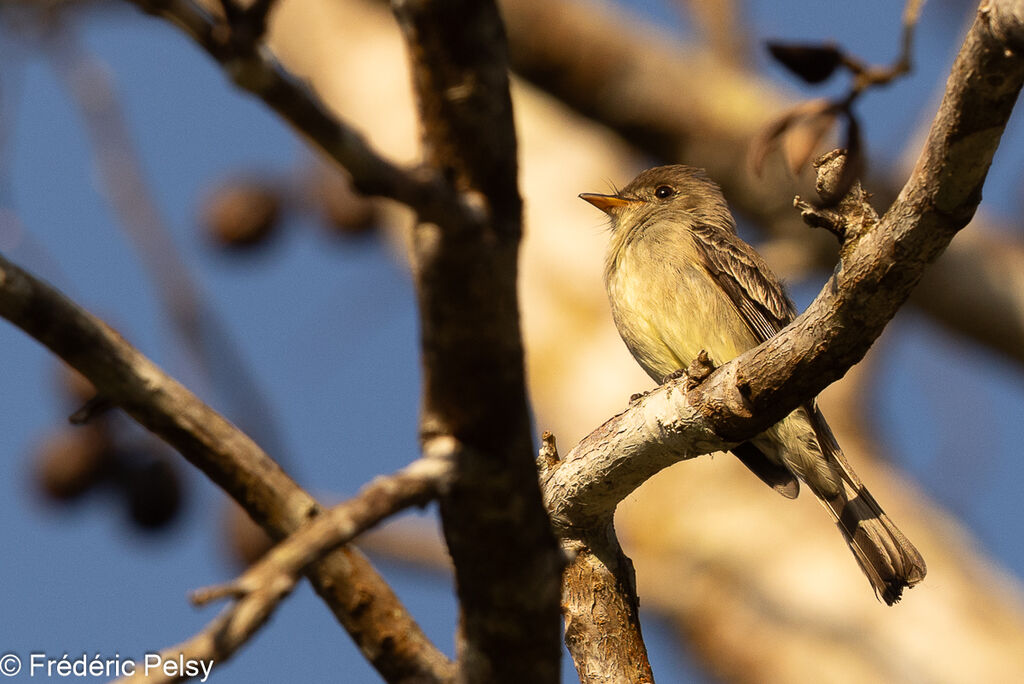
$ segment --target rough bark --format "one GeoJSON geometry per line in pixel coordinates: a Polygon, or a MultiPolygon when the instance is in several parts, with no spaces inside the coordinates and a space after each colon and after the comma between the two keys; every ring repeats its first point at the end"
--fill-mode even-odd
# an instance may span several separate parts
{"type": "Polygon", "coordinates": [[[444,218],[436,222],[420,214],[413,236],[413,269],[419,305],[424,381],[421,429],[424,440],[451,437],[460,443],[452,485],[441,497],[442,524],[454,564],[460,614],[457,644],[460,682],[557,682],[560,660],[558,597],[562,561],[544,511],[534,468],[517,295],[518,255],[522,229],[516,142],[509,88],[504,30],[497,8],[490,2],[406,0],[395,5],[395,12],[407,41],[427,163],[461,192],[472,221],[444,218]]]}

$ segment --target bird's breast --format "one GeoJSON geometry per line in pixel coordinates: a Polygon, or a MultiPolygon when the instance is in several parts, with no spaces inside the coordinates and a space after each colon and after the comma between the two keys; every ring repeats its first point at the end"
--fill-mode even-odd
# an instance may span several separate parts
{"type": "Polygon", "coordinates": [[[606,285],[616,326],[631,353],[650,376],[659,382],[669,373],[688,366],[701,350],[705,350],[716,364],[724,363],[756,344],[756,340],[729,298],[703,266],[689,234],[683,234],[671,243],[638,241],[622,247],[606,270],[606,285]]]}

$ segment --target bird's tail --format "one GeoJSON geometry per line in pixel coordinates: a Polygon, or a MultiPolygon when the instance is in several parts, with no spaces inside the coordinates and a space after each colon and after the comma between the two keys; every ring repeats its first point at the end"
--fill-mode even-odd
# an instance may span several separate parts
{"type": "Polygon", "coordinates": [[[922,581],[926,573],[926,565],[921,555],[914,546],[889,518],[855,473],[843,454],[823,417],[816,407],[810,406],[812,422],[824,455],[838,467],[842,484],[837,494],[829,496],[814,492],[832,515],[862,569],[876,592],[889,606],[900,600],[904,588],[910,588],[922,581]]]}
{"type": "Polygon", "coordinates": [[[892,522],[869,492],[861,485],[858,492],[844,483],[843,491],[831,499],[819,498],[832,515],[863,571],[871,583],[875,591],[889,606],[900,600],[904,588],[912,587],[921,581],[927,572],[925,562],[915,547],[892,522]]]}

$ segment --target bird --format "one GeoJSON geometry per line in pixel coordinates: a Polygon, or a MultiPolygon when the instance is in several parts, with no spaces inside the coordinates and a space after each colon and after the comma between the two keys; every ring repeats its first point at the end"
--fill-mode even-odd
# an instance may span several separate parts
{"type": "MultiPolygon", "coordinates": [[[[632,356],[658,384],[687,368],[704,351],[716,367],[769,339],[795,318],[797,311],[781,282],[760,255],[737,235],[735,222],[720,189],[703,170],[679,164],[648,169],[615,194],[585,193],[578,195],[610,217],[610,236],[603,275],[615,325],[632,356]]],[[[884,512],[848,462],[813,398],[761,433],[730,450],[763,481],[785,497],[797,498],[801,480],[828,510],[878,597],[890,606],[899,601],[904,590],[921,582],[927,571],[921,554],[884,512]]]]}

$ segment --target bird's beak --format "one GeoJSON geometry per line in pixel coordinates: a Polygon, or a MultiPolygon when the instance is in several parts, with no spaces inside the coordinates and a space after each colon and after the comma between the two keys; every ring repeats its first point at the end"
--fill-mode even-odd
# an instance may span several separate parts
{"type": "Polygon", "coordinates": [[[635,203],[640,200],[626,198],[616,195],[607,195],[591,193],[583,193],[578,196],[609,215],[613,215],[617,210],[635,203]]]}

